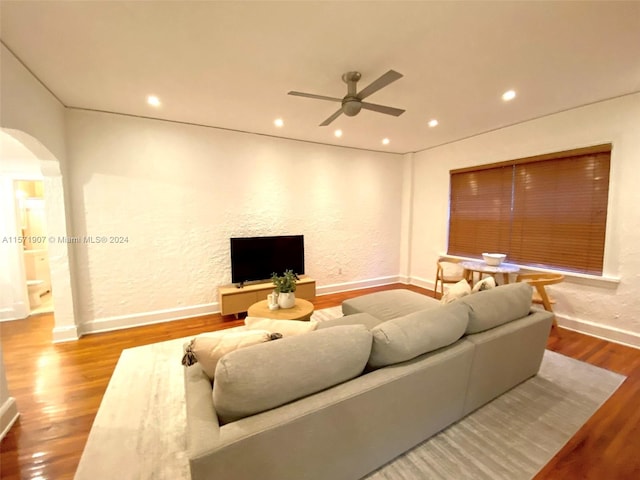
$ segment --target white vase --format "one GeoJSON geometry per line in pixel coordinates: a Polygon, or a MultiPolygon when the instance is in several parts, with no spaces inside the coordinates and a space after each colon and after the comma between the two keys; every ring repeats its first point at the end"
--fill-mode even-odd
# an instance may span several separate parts
{"type": "Polygon", "coordinates": [[[295,304],[295,292],[288,292],[286,293],[280,292],[277,299],[279,307],[283,309],[292,308],[295,304]]]}

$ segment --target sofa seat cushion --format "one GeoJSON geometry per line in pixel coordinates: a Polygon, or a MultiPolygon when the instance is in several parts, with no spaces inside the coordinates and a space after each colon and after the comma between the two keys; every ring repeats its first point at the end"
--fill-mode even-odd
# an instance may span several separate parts
{"type": "Polygon", "coordinates": [[[373,343],[368,365],[371,369],[406,361],[426,353],[449,345],[461,338],[465,331],[469,320],[469,307],[459,302],[455,302],[435,309],[423,310],[381,323],[372,329],[373,343]]]}
{"type": "Polygon", "coordinates": [[[401,289],[397,289],[378,292],[360,296],[352,299],[346,300],[342,303],[342,310],[344,315],[348,315],[365,312],[383,321],[406,315],[421,310],[440,307],[439,302],[433,298],[409,290],[401,289]]]}
{"type": "Polygon", "coordinates": [[[367,313],[356,313],[358,314],[349,315],[325,321],[318,322],[317,329],[323,329],[343,325],[364,325],[369,331],[382,322],[382,321],[367,313]]]}
{"type": "Polygon", "coordinates": [[[227,423],[271,409],[328,388],[360,375],[366,365],[371,350],[372,334],[362,325],[347,325],[313,331],[303,335],[293,336],[235,351],[223,357],[219,362],[216,370],[213,391],[214,406],[221,422],[227,423]]]}
{"type": "Polygon", "coordinates": [[[468,305],[470,309],[469,323],[466,329],[466,334],[472,334],[484,331],[528,315],[531,309],[532,299],[532,287],[525,281],[512,284],[504,285],[475,293],[460,299],[458,302],[468,305]]]}

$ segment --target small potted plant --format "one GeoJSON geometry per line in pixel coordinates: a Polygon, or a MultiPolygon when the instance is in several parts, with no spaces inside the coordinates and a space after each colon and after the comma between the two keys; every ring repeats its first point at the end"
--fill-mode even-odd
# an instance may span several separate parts
{"type": "Polygon", "coordinates": [[[274,290],[277,294],[278,304],[282,309],[291,308],[295,305],[295,296],[296,284],[298,277],[292,270],[285,270],[284,275],[279,276],[274,272],[271,279],[274,285],[274,290]]]}

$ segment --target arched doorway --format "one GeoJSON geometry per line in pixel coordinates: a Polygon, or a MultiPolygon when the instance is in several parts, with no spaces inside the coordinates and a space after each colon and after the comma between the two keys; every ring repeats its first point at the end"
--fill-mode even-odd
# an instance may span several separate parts
{"type": "Polygon", "coordinates": [[[25,288],[21,288],[25,281],[24,271],[21,265],[20,253],[12,243],[13,237],[21,235],[16,228],[15,216],[16,212],[12,187],[10,197],[7,193],[15,178],[41,178],[44,184],[45,200],[45,213],[49,238],[53,240],[48,242],[49,258],[52,291],[55,308],[55,322],[53,333],[53,342],[73,340],[78,339],[78,330],[74,316],[73,291],[68,244],[57,239],[69,236],[64,196],[63,180],[59,162],[48,149],[32,136],[21,131],[3,128],[0,135],[0,193],[3,197],[1,217],[10,218],[1,225],[3,231],[0,237],[0,242],[7,237],[4,244],[0,243],[0,253],[2,260],[8,267],[0,280],[5,285],[11,286],[1,298],[0,312],[7,320],[11,314],[24,315],[27,300],[25,288]],[[13,231],[10,225],[13,218],[13,231]]]}

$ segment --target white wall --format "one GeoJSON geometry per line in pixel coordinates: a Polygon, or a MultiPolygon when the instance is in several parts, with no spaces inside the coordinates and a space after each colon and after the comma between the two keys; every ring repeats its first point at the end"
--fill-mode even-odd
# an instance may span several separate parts
{"type": "Polygon", "coordinates": [[[1,79],[0,86],[0,117],[2,126],[23,131],[38,139],[57,159],[63,162],[66,154],[65,142],[64,109],[63,105],[45,89],[39,81],[29,73],[10,51],[0,44],[1,79]]]}
{"type": "Polygon", "coordinates": [[[77,267],[79,317],[84,332],[101,330],[218,310],[217,286],[230,283],[229,238],[233,236],[292,234],[305,234],[306,272],[318,281],[319,293],[395,281],[399,279],[403,156],[319,145],[217,129],[71,109],[67,113],[68,142],[74,233],[83,236],[125,236],[128,244],[74,244],[77,267]]]}
{"type": "Polygon", "coordinates": [[[640,249],[640,173],[638,161],[640,157],[640,93],[567,111],[414,154],[414,170],[411,257],[412,283],[427,286],[432,286],[437,256],[447,250],[449,170],[454,169],[611,142],[613,144],[605,258],[605,276],[619,278],[619,282],[593,281],[568,277],[565,283],[552,287],[557,303],[555,308],[560,324],[581,331],[640,346],[640,249]]]}

